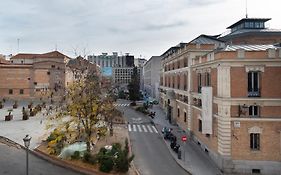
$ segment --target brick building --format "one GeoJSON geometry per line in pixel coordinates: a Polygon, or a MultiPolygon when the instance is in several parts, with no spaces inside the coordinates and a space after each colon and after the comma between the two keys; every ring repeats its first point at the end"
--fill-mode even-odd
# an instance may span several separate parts
{"type": "Polygon", "coordinates": [[[20,53],[10,58],[10,61],[0,62],[0,74],[2,77],[0,80],[0,96],[4,98],[34,98],[44,96],[48,92],[52,91],[55,95],[64,89],[65,85],[65,62],[70,58],[65,55],[57,51],[40,54],[24,54],[20,53]]]}
{"type": "MultiPolygon", "coordinates": [[[[190,137],[209,155],[223,172],[242,173],[281,174],[281,74],[281,49],[280,44],[273,44],[278,40],[273,40],[267,44],[259,43],[260,34],[254,35],[249,36],[243,34],[240,39],[239,36],[235,36],[235,45],[228,43],[233,43],[234,38],[223,39],[216,36],[201,35],[188,43],[184,43],[169,49],[162,55],[162,72],[160,82],[160,103],[167,113],[167,117],[172,123],[176,123],[187,132],[190,137]]],[[[277,31],[275,39],[281,38],[281,33],[277,31]]],[[[262,34],[263,38],[267,36],[262,34]]],[[[270,39],[272,35],[268,35],[270,39]]]]}

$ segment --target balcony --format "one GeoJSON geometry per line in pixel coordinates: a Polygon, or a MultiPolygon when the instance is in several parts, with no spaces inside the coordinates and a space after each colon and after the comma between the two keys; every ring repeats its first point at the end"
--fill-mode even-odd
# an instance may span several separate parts
{"type": "Polygon", "coordinates": [[[254,91],[248,91],[248,97],[261,97],[261,93],[259,88],[258,90],[254,91]]]}

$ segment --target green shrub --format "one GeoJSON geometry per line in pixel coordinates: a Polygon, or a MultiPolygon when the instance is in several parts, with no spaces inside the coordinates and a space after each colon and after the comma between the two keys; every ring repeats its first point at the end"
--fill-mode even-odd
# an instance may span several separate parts
{"type": "Polygon", "coordinates": [[[89,161],[91,157],[91,153],[87,151],[88,152],[85,152],[83,156],[83,160],[86,162],[90,162],[89,161]]]}
{"type": "Polygon", "coordinates": [[[104,155],[105,156],[100,157],[100,163],[99,161],[100,165],[99,170],[103,172],[109,173],[113,168],[114,164],[113,157],[104,155]]]}
{"type": "Polygon", "coordinates": [[[137,111],[141,112],[145,114],[148,114],[148,111],[142,106],[138,107],[137,106],[136,111],[137,111]]]}
{"type": "Polygon", "coordinates": [[[76,160],[80,158],[80,152],[79,151],[75,151],[73,155],[71,155],[71,159],[75,159],[76,160]]]}

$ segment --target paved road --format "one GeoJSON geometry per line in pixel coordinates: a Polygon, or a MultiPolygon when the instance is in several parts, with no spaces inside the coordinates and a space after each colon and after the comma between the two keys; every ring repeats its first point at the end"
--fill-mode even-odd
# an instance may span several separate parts
{"type": "MultiPolygon", "coordinates": [[[[168,149],[157,131],[151,123],[149,118],[124,105],[120,105],[116,108],[124,112],[125,116],[130,124],[128,126],[129,133],[131,142],[133,146],[132,148],[135,155],[134,163],[139,171],[141,175],[173,175],[171,174],[180,175],[187,175],[188,173],[179,166],[175,161],[170,154],[168,149]]],[[[127,104],[130,102],[122,100],[118,100],[118,104],[127,104]]]]}
{"type": "MultiPolygon", "coordinates": [[[[0,174],[3,175],[25,175],[26,173],[26,151],[22,149],[15,146],[9,146],[5,144],[1,143],[0,144],[0,156],[1,154],[0,163],[0,174]]],[[[29,175],[63,175],[61,174],[70,175],[82,175],[80,174],[55,165],[48,162],[37,157],[32,154],[29,154],[29,175]]]]}

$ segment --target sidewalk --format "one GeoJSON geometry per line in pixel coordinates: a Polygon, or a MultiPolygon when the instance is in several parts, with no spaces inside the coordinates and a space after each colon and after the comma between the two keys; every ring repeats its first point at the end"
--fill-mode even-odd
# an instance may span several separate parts
{"type": "Polygon", "coordinates": [[[180,128],[177,126],[172,125],[166,120],[166,116],[163,110],[164,109],[161,109],[159,105],[154,105],[152,109],[151,110],[156,112],[156,117],[155,115],[154,122],[160,134],[163,127],[173,128],[172,134],[173,133],[177,138],[179,144],[180,142],[182,154],[181,159],[178,159],[178,155],[173,151],[171,150],[170,145],[170,141],[165,141],[166,144],[170,151],[170,152],[179,165],[193,175],[220,175],[222,174],[208,155],[197,145],[192,141],[191,141],[189,137],[184,145],[181,140],[181,136],[186,135],[184,131],[180,128]]]}

